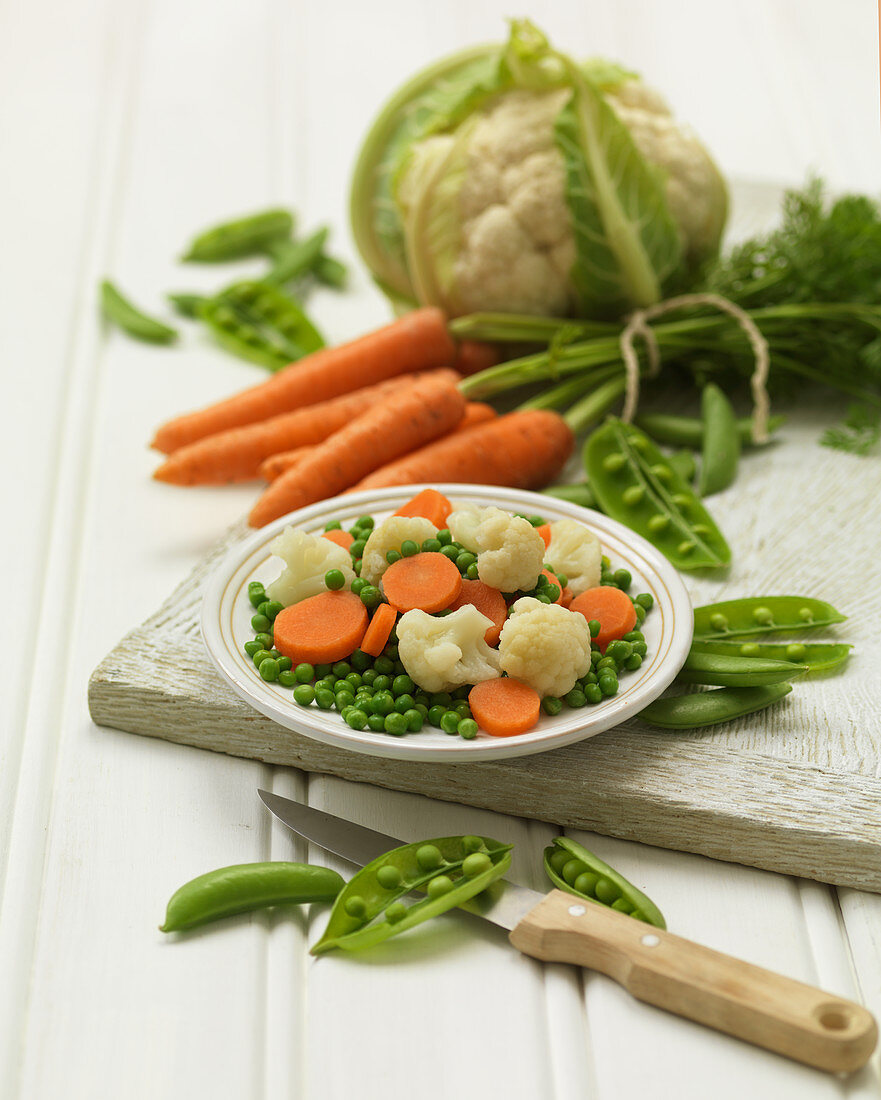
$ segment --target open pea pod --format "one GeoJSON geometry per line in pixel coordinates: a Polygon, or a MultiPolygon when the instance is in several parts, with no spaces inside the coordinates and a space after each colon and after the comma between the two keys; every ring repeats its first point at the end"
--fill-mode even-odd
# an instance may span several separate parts
{"type": "Polygon", "coordinates": [[[699,641],[719,641],[736,637],[791,632],[822,627],[843,621],[847,618],[826,602],[809,597],[784,596],[762,596],[723,601],[694,608],[694,640],[699,641]]]}
{"type": "Polygon", "coordinates": [[[402,846],[383,854],[356,873],[336,899],[324,934],[310,951],[317,955],[333,949],[356,950],[372,946],[461,904],[485,889],[510,868],[512,845],[504,845],[490,838],[469,835],[439,838],[402,846]],[[400,899],[415,890],[426,892],[426,899],[408,906],[400,899]]]}
{"type": "Polygon", "coordinates": [[[584,464],[590,484],[601,508],[606,514],[631,528],[654,545],[678,568],[684,571],[725,566],[731,560],[731,551],[723,535],[693,489],[644,432],[616,418],[610,418],[588,437],[584,450],[584,464]]]}
{"type": "Polygon", "coordinates": [[[697,641],[692,643],[691,651],[722,656],[734,656],[762,658],[790,662],[794,665],[806,666],[808,672],[827,671],[839,666],[846,661],[853,646],[845,643],[760,643],[748,641],[697,641]]]}
{"type": "Polygon", "coordinates": [[[544,865],[547,876],[558,888],[579,897],[629,915],[654,926],[666,929],[665,919],[655,904],[634,885],[594,854],[568,837],[557,837],[544,853],[544,865]]]}

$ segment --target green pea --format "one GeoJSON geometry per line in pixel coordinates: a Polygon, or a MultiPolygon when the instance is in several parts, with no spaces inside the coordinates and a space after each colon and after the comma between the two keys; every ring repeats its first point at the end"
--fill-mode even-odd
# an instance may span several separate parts
{"type": "Polygon", "coordinates": [[[442,554],[451,560],[455,562],[461,552],[459,548],[451,543],[447,544],[443,544],[441,550],[442,554]]]}
{"type": "Polygon", "coordinates": [[[324,531],[327,532],[334,530],[341,530],[342,526],[340,520],[331,520],[325,524],[324,531]]]}
{"type": "Polygon", "coordinates": [[[375,525],[375,519],[370,515],[362,515],[357,522],[359,527],[369,530],[373,529],[375,525]]]}
{"type": "Polygon", "coordinates": [[[392,664],[388,672],[389,675],[396,675],[405,673],[403,669],[398,669],[399,650],[397,644],[391,643],[386,646],[384,653],[385,656],[392,664]]]}
{"type": "Polygon", "coordinates": [[[440,727],[442,731],[448,734],[453,735],[458,733],[458,727],[461,720],[460,716],[453,710],[446,710],[441,717],[440,722],[440,727]]]}
{"type": "Polygon", "coordinates": [[[370,655],[364,652],[360,649],[356,649],[349,658],[349,662],[355,670],[363,674],[367,670],[372,667],[373,659],[370,655]]]}
{"type": "Polygon", "coordinates": [[[589,895],[594,894],[598,880],[598,876],[594,873],[590,871],[585,871],[576,878],[572,884],[575,890],[582,894],[589,895]]]}
{"type": "Polygon", "coordinates": [[[260,649],[252,655],[252,661],[255,667],[259,669],[261,663],[267,659],[272,659],[272,650],[260,649]]]}
{"type": "Polygon", "coordinates": [[[381,674],[376,676],[373,682],[373,686],[376,691],[386,691],[391,689],[392,681],[389,675],[381,674]]]}
{"type": "Polygon", "coordinates": [[[479,580],[479,568],[476,562],[468,566],[465,573],[466,578],[470,580],[479,580]]]}
{"type": "Polygon", "coordinates": [[[366,728],[368,716],[364,711],[353,706],[349,711],[345,719],[350,728],[360,731],[366,728]]]}
{"type": "Polygon", "coordinates": [[[272,623],[270,619],[265,614],[257,613],[250,620],[252,628],[257,632],[267,632],[271,629],[272,623]]]}
{"type": "Polygon", "coordinates": [[[619,684],[617,676],[610,670],[605,670],[598,675],[598,685],[603,695],[609,697],[615,695],[618,690],[619,684]]]}
{"type": "Polygon", "coordinates": [[[760,646],[756,643],[744,643],[739,647],[740,655],[747,657],[758,657],[761,652],[760,646]]]}
{"type": "Polygon", "coordinates": [[[615,884],[609,879],[604,877],[600,877],[597,882],[595,888],[595,893],[598,900],[605,904],[611,905],[613,901],[620,897],[620,892],[615,884]]]}
{"type": "Polygon", "coordinates": [[[584,691],[585,699],[587,704],[595,705],[601,702],[603,698],[603,694],[601,689],[597,683],[592,683],[585,686],[584,691]]]}
{"type": "Polygon", "coordinates": [[[367,582],[363,578],[357,577],[351,582],[350,591],[355,595],[359,596],[365,587],[367,586],[367,582]]]}
{"type": "Polygon", "coordinates": [[[542,708],[547,715],[555,716],[562,712],[563,704],[562,700],[556,697],[548,696],[542,700],[542,708]]]}
{"type": "Polygon", "coordinates": [[[420,711],[414,708],[405,711],[403,715],[407,725],[407,731],[413,733],[417,733],[422,730],[424,723],[424,718],[420,711]]]}
{"type": "Polygon", "coordinates": [[[349,547],[350,556],[355,560],[360,559],[363,555],[366,544],[366,540],[361,538],[356,538],[349,547]]]}
{"type": "Polygon", "coordinates": [[[551,866],[555,873],[561,876],[564,865],[572,858],[571,853],[563,849],[554,849],[552,854],[548,857],[551,866]]]}
{"type": "Polygon", "coordinates": [[[338,678],[345,678],[352,670],[351,665],[346,661],[340,661],[335,663],[332,667],[333,674],[338,678]]]}
{"type": "Polygon", "coordinates": [[[596,638],[601,630],[601,625],[599,621],[595,619],[588,620],[588,627],[590,632],[591,638],[596,638]]]}
{"type": "Polygon", "coordinates": [[[654,603],[654,598],[651,593],[639,593],[634,599],[635,603],[639,604],[647,611],[653,607],[654,603]]]}
{"type": "Polygon", "coordinates": [[[311,683],[315,676],[315,669],[311,664],[304,662],[297,665],[294,671],[298,683],[304,684],[311,683]]]}
{"type": "Polygon", "coordinates": [[[278,679],[278,683],[285,688],[293,688],[297,686],[297,681],[294,672],[289,669],[280,669],[278,679]]]}
{"type": "Polygon", "coordinates": [[[462,865],[462,869],[463,875],[467,878],[473,878],[489,870],[492,866],[492,862],[489,856],[484,852],[475,852],[466,857],[462,865]]]}
{"type": "Polygon", "coordinates": [[[405,557],[409,557],[414,556],[420,552],[420,547],[414,540],[406,539],[401,543],[401,554],[405,557]]]}
{"type": "Polygon", "coordinates": [[[389,565],[394,564],[398,561],[402,559],[402,554],[398,551],[393,549],[386,552],[386,559],[389,565]]]}
{"type": "Polygon", "coordinates": [[[571,858],[563,865],[561,876],[567,884],[572,885],[579,876],[587,871],[588,867],[581,859],[575,858],[571,858]]]}
{"type": "Polygon", "coordinates": [[[402,875],[398,868],[388,863],[377,870],[377,881],[383,889],[394,890],[400,886],[402,881],[402,875]]]}
{"type": "Polygon", "coordinates": [[[308,706],[314,701],[315,696],[315,692],[312,686],[308,684],[300,684],[294,688],[293,695],[294,699],[299,705],[308,706]]]}
{"type": "Polygon", "coordinates": [[[442,544],[440,542],[437,538],[432,537],[425,540],[424,541],[421,548],[423,552],[440,552],[442,544]]]}
{"type": "Polygon", "coordinates": [[[400,922],[407,914],[408,908],[402,901],[395,901],[386,908],[384,915],[389,924],[395,924],[400,922]]]}
{"type": "Polygon", "coordinates": [[[623,667],[630,671],[637,670],[641,666],[644,656],[636,652],[634,652],[623,661],[623,667]]]}
{"type": "Polygon", "coordinates": [[[378,588],[369,584],[362,588],[359,594],[361,600],[368,609],[372,609],[378,606],[382,601],[382,594],[378,588]]]}
{"type": "Polygon", "coordinates": [[[253,657],[257,652],[264,648],[261,642],[260,642],[255,639],[249,641],[244,644],[244,651],[249,657],[253,657]]]}
{"type": "Polygon", "coordinates": [[[368,710],[367,727],[374,732],[385,732],[385,716],[373,713],[368,710]]]}
{"type": "Polygon", "coordinates": [[[258,667],[258,671],[261,677],[264,681],[271,682],[278,680],[280,670],[277,661],[271,657],[267,657],[261,661],[258,667]]]}
{"type": "Polygon", "coordinates": [[[407,674],[396,676],[392,683],[391,688],[394,695],[398,696],[406,694],[411,694],[416,690],[416,686],[414,682],[407,674]]]}
{"type": "Polygon", "coordinates": [[[348,691],[340,691],[335,693],[335,705],[338,710],[342,712],[343,709],[354,704],[354,696],[352,692],[348,691]]]}
{"type": "Polygon", "coordinates": [[[465,835],[462,839],[462,846],[467,853],[471,853],[483,850],[485,846],[482,838],[474,835],[465,835]]]}
{"type": "Polygon", "coordinates": [[[255,641],[259,641],[263,647],[268,650],[272,649],[273,645],[273,636],[271,632],[260,632],[255,635],[255,641]]]}
{"type": "Polygon", "coordinates": [[[449,893],[453,889],[454,885],[453,881],[446,875],[437,875],[427,883],[425,889],[429,898],[434,898],[441,897],[449,893]]]}
{"type": "Polygon", "coordinates": [[[616,585],[624,591],[626,591],[630,586],[632,582],[632,576],[630,572],[623,568],[618,568],[613,574],[616,585]]]}
{"type": "Polygon", "coordinates": [[[396,713],[394,705],[394,699],[390,692],[377,690],[374,695],[372,701],[372,708],[374,713],[389,717],[393,712],[396,713]]]}
{"type": "Polygon", "coordinates": [[[625,464],[626,460],[624,455],[619,453],[611,453],[604,457],[602,461],[602,468],[608,472],[618,472],[622,470],[625,464]]]}
{"type": "Polygon", "coordinates": [[[643,605],[635,604],[634,608],[636,615],[637,620],[637,624],[642,624],[647,614],[646,610],[641,606],[643,605]]]}
{"type": "Polygon", "coordinates": [[[415,854],[416,861],[421,870],[428,872],[439,868],[443,865],[444,861],[441,851],[434,845],[430,844],[419,846],[415,854]]]}
{"type": "Polygon", "coordinates": [[[415,701],[411,695],[404,694],[395,698],[395,702],[394,706],[396,711],[403,714],[414,707],[415,701]]]}
{"type": "Polygon", "coordinates": [[[249,583],[248,588],[248,594],[251,604],[256,608],[266,599],[266,595],[264,585],[260,582],[254,581],[249,583]]]}
{"type": "Polygon", "coordinates": [[[584,692],[578,688],[574,688],[569,691],[565,697],[566,704],[571,708],[576,709],[584,706],[586,702],[586,697],[584,692]]]}
{"type": "Polygon", "coordinates": [[[791,660],[798,661],[803,661],[807,654],[807,649],[805,645],[800,643],[787,644],[785,651],[786,657],[791,660]]]}
{"type": "Polygon", "coordinates": [[[453,540],[452,535],[448,528],[442,528],[437,533],[436,537],[442,546],[451,544],[453,540]]]}
{"type": "Polygon", "coordinates": [[[394,736],[404,736],[408,731],[408,723],[404,715],[396,711],[392,711],[385,716],[384,723],[385,732],[394,736]]]}
{"type": "Polygon", "coordinates": [[[336,701],[333,692],[325,689],[315,689],[315,702],[319,709],[324,710],[328,710],[332,709],[336,701]]]}
{"type": "Polygon", "coordinates": [[[367,906],[364,898],[358,895],[353,895],[345,900],[344,905],[345,912],[351,917],[361,920],[366,916],[367,910],[367,906]]]}
{"type": "Polygon", "coordinates": [[[455,560],[455,563],[460,572],[466,572],[469,567],[477,563],[477,559],[475,555],[467,551],[458,555],[455,560]]]}
{"type": "Polygon", "coordinates": [[[640,485],[633,485],[624,490],[622,497],[624,504],[631,507],[641,503],[645,496],[645,488],[640,485]]]}
{"type": "Polygon", "coordinates": [[[344,574],[338,569],[331,569],[325,575],[325,583],[327,590],[336,591],[343,589],[346,583],[344,574]]]}
{"type": "Polygon", "coordinates": [[[459,720],[457,727],[457,734],[467,740],[475,739],[479,729],[478,723],[472,718],[468,717],[464,717],[459,720]]]}
{"type": "Polygon", "coordinates": [[[758,624],[765,625],[769,625],[773,623],[773,613],[768,607],[762,606],[754,609],[753,612],[753,617],[758,624]]]}

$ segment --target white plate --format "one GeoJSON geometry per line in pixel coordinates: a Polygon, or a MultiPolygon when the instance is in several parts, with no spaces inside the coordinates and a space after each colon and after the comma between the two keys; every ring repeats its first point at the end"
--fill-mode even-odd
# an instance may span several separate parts
{"type": "Polygon", "coordinates": [[[242,647],[254,634],[250,622],[253,610],[247,595],[248,582],[257,580],[267,584],[281,572],[280,561],[272,556],[267,545],[290,523],[308,532],[322,532],[327,521],[338,518],[345,528],[365,513],[379,520],[392,513],[425,486],[403,486],[350,494],[317,503],[265,526],[231,552],[208,582],[202,604],[201,627],[207,650],[224,679],[254,708],[283,726],[331,745],[373,755],[399,759],[460,762],[466,760],[498,759],[547,751],[591,737],[630,718],[664,691],[684,662],[692,640],[693,614],[688,594],[676,570],[655,548],[624,526],[606,516],[546,495],[490,486],[441,484],[436,487],[456,504],[498,505],[512,512],[543,515],[550,521],[570,517],[587,524],[597,535],[614,568],[627,568],[633,577],[632,593],[650,592],[655,604],[642,626],[649,652],[639,669],[622,676],[618,694],[598,704],[564,711],[556,717],[544,716],[529,733],[508,737],[494,737],[481,732],[470,742],[427,726],[421,732],[400,737],[348,728],[337,712],[296,705],[289,689],[262,680],[242,647]]]}

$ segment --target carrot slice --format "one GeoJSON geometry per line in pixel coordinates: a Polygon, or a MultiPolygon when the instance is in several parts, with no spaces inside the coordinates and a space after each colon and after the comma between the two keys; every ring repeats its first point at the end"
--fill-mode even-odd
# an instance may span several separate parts
{"type": "Polygon", "coordinates": [[[348,550],[355,538],[349,532],[339,529],[333,529],[323,532],[322,537],[327,539],[348,550]]]}
{"type": "Polygon", "coordinates": [[[453,509],[450,501],[436,489],[424,489],[394,513],[398,516],[417,517],[427,518],[438,529],[445,528],[447,520],[453,509]]]}
{"type": "Polygon", "coordinates": [[[494,646],[498,644],[501,631],[507,619],[507,606],[503,593],[479,580],[463,579],[460,593],[450,606],[451,611],[468,604],[475,606],[479,612],[493,621],[493,626],[485,631],[484,639],[488,645],[494,646]]]}
{"type": "Polygon", "coordinates": [[[552,585],[556,586],[559,591],[557,598],[553,602],[557,604],[562,603],[563,592],[557,577],[547,569],[543,569],[542,574],[552,585]]]}
{"type": "Polygon", "coordinates": [[[551,538],[551,530],[549,524],[546,523],[536,527],[536,530],[541,536],[547,548],[549,546],[551,538]]]}
{"type": "Polygon", "coordinates": [[[600,623],[600,631],[594,640],[604,651],[609,642],[633,630],[636,624],[636,612],[633,604],[627,594],[613,586],[605,585],[586,590],[574,598],[569,605],[569,610],[582,614],[588,621],[595,620],[600,623]]]}
{"type": "Polygon", "coordinates": [[[362,651],[373,657],[378,657],[384,650],[397,619],[397,611],[388,604],[380,604],[376,609],[360,645],[362,651]]]}
{"type": "Polygon", "coordinates": [[[492,736],[512,736],[526,732],[535,726],[540,716],[541,697],[532,687],[514,678],[504,677],[488,680],[474,686],[467,697],[472,713],[479,726],[492,736]]]}
{"type": "Polygon", "coordinates": [[[574,594],[569,586],[567,584],[563,589],[560,601],[563,607],[568,609],[571,607],[571,603],[574,598],[574,594]]]}
{"type": "Polygon", "coordinates": [[[442,554],[433,552],[423,552],[397,560],[383,573],[382,586],[388,603],[401,612],[417,609],[427,612],[435,612],[448,608],[457,597],[462,587],[462,576],[454,563],[442,554]]]}
{"type": "Polygon", "coordinates": [[[360,645],[368,625],[369,615],[366,607],[359,597],[346,590],[322,592],[283,609],[275,619],[273,635],[275,648],[284,656],[289,657],[293,663],[332,663],[348,656],[360,645]]]}

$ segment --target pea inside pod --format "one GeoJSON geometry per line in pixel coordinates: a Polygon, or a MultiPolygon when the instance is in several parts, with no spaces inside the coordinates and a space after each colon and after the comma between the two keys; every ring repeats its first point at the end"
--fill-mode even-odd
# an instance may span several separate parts
{"type": "Polygon", "coordinates": [[[780,632],[791,632],[823,627],[843,621],[847,618],[828,603],[811,597],[793,596],[758,596],[714,603],[697,607],[694,611],[694,639],[701,641],[726,640],[730,638],[780,632]]]}
{"type": "Polygon", "coordinates": [[[544,865],[546,873],[555,886],[571,894],[625,913],[654,926],[665,929],[666,923],[662,913],[649,898],[617,871],[583,846],[567,837],[557,837],[544,852],[544,865]]]}
{"type": "Polygon", "coordinates": [[[793,642],[789,643],[761,643],[746,641],[699,641],[692,644],[692,652],[701,652],[719,655],[767,658],[805,666],[808,672],[827,671],[839,666],[846,661],[853,647],[849,644],[841,643],[830,644],[793,642]]]}
{"type": "Polygon", "coordinates": [[[222,918],[275,905],[333,900],[345,886],[342,877],[330,868],[293,862],[273,861],[226,866],[204,874],[186,883],[173,894],[167,905],[165,921],[159,930],[166,932],[186,930],[222,918]]]}
{"type": "Polygon", "coordinates": [[[510,868],[512,846],[481,836],[456,836],[438,838],[402,846],[383,854],[356,873],[336,900],[324,933],[310,951],[317,955],[336,948],[356,950],[372,946],[468,900],[485,889],[510,868]],[[414,890],[426,892],[426,899],[407,906],[401,899],[414,890]]]}
{"type": "Polygon", "coordinates": [[[690,485],[673,467],[653,442],[644,432],[615,418],[610,418],[590,435],[584,449],[584,462],[589,482],[603,511],[650,541],[679,569],[688,570],[723,566],[730,561],[731,553],[724,537],[690,485]]]}

